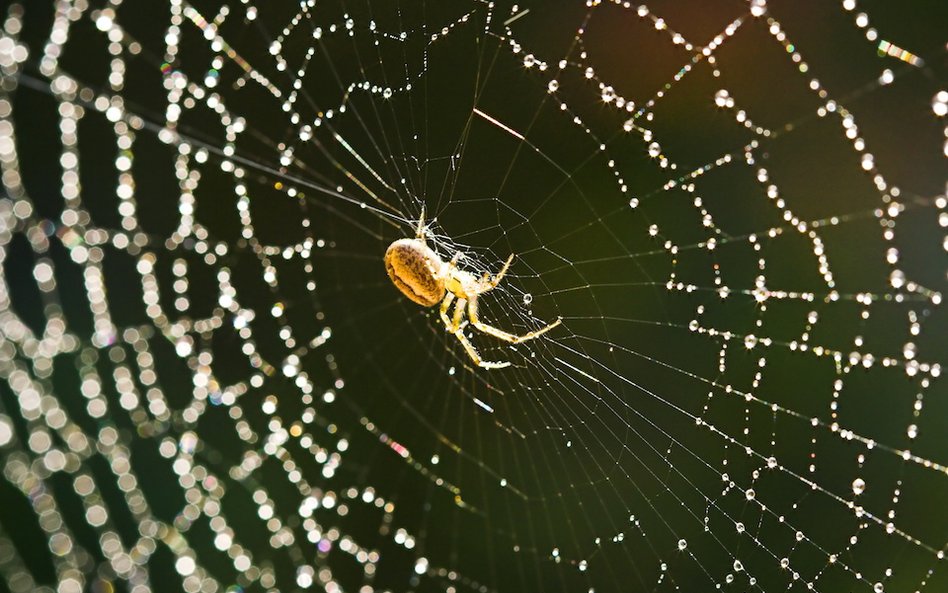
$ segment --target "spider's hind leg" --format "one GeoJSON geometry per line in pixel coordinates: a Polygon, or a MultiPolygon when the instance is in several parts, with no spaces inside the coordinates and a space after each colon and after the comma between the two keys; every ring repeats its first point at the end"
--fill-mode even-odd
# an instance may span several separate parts
{"type": "Polygon", "coordinates": [[[426,210],[424,205],[422,205],[420,216],[416,233],[416,238],[420,239],[424,239],[424,235],[425,227],[424,222],[425,220],[426,210]]]}

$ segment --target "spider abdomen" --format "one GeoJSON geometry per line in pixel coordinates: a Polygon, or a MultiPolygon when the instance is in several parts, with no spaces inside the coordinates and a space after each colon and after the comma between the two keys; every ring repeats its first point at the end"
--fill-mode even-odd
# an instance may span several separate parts
{"type": "Polygon", "coordinates": [[[445,295],[444,279],[439,276],[443,263],[436,253],[419,240],[406,238],[393,242],[386,251],[384,260],[387,272],[394,285],[407,297],[414,302],[426,307],[431,307],[441,302],[445,295]]]}

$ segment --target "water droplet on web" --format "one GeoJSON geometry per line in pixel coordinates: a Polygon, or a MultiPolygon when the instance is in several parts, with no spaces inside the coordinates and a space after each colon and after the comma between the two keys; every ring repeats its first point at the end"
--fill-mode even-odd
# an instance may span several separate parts
{"type": "Polygon", "coordinates": [[[883,593],[884,591],[884,587],[882,583],[878,582],[876,584],[875,582],[873,589],[874,593],[883,593]]]}
{"type": "Polygon", "coordinates": [[[638,207],[639,203],[639,199],[634,197],[629,200],[629,204],[630,208],[634,209],[638,207]]]}
{"type": "Polygon", "coordinates": [[[753,349],[757,345],[758,341],[755,335],[751,334],[746,336],[744,340],[744,344],[747,349],[753,349]]]}
{"type": "Polygon", "coordinates": [[[678,549],[684,551],[687,547],[687,541],[684,539],[680,539],[678,542],[678,549]]]}
{"type": "Polygon", "coordinates": [[[12,426],[7,417],[3,416],[0,416],[0,447],[4,446],[12,440],[13,436],[13,431],[12,426]]]}
{"type": "Polygon", "coordinates": [[[856,478],[852,483],[852,489],[854,494],[858,496],[864,492],[866,485],[865,481],[861,478],[856,478]]]}
{"type": "Polygon", "coordinates": [[[714,99],[715,103],[718,107],[734,107],[734,100],[730,96],[727,90],[721,89],[715,93],[714,99]]]}
{"type": "Polygon", "coordinates": [[[652,142],[648,147],[648,152],[649,156],[654,158],[659,156],[661,153],[661,145],[657,142],[652,142]]]}
{"type": "Polygon", "coordinates": [[[941,117],[948,115],[948,91],[941,90],[936,94],[932,101],[932,109],[936,116],[941,117]]]}
{"type": "Polygon", "coordinates": [[[754,500],[756,496],[754,489],[750,489],[746,490],[745,495],[747,500],[754,500]]]}
{"type": "Polygon", "coordinates": [[[523,296],[523,301],[524,305],[529,305],[532,303],[533,297],[531,293],[525,293],[523,296]]]}

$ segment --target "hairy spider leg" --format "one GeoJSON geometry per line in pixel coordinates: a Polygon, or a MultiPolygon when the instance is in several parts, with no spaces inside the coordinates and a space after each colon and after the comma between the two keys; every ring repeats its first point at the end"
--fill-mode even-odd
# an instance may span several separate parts
{"type": "Polygon", "coordinates": [[[455,297],[453,293],[447,291],[446,295],[441,304],[439,313],[442,321],[449,332],[453,333],[451,319],[448,317],[447,312],[455,297]]]}
{"type": "Polygon", "coordinates": [[[467,310],[469,319],[472,325],[482,332],[508,342],[513,343],[521,343],[538,337],[561,324],[561,318],[538,330],[533,331],[520,335],[509,333],[480,321],[478,314],[478,307],[476,295],[472,295],[467,305],[467,310]]]}
{"type": "Polygon", "coordinates": [[[421,212],[416,233],[416,238],[421,239],[424,243],[424,232],[425,226],[424,228],[425,212],[425,206],[423,205],[421,209],[421,212]]]}
{"type": "Polygon", "coordinates": [[[467,306],[467,300],[463,298],[458,298],[455,304],[452,321],[451,332],[457,334],[462,329],[463,325],[466,325],[466,321],[463,320],[466,304],[467,306]],[[462,321],[464,322],[462,326],[462,321]]]}
{"type": "Polygon", "coordinates": [[[448,292],[443,300],[439,311],[441,319],[447,330],[457,338],[464,348],[466,352],[475,364],[480,367],[489,369],[502,368],[510,366],[510,362],[497,362],[483,361],[479,354],[463,333],[463,328],[467,325],[467,321],[463,321],[463,316],[467,303],[464,299],[460,299],[456,302],[452,320],[447,313],[455,297],[453,293],[448,292]]]}
{"type": "Polygon", "coordinates": [[[482,294],[491,290],[497,286],[506,273],[514,258],[514,254],[510,254],[510,255],[499,272],[491,279],[489,275],[485,273],[484,277],[480,281],[477,290],[477,294],[482,294]]]}

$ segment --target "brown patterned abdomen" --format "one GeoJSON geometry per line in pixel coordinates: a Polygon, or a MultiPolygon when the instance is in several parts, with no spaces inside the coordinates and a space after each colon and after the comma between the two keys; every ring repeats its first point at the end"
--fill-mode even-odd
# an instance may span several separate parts
{"type": "Polygon", "coordinates": [[[444,282],[436,275],[441,266],[441,260],[432,250],[417,239],[401,239],[391,244],[387,250],[384,259],[387,273],[395,286],[407,297],[414,302],[426,307],[434,306],[443,300],[445,293],[444,282]]]}

